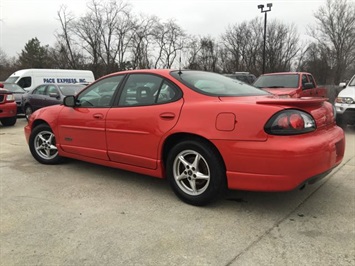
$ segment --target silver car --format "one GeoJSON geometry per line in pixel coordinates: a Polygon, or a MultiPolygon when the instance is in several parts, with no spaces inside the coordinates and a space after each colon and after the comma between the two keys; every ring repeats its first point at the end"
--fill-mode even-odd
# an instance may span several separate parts
{"type": "Polygon", "coordinates": [[[337,123],[341,126],[345,126],[349,124],[351,125],[355,125],[355,74],[348,83],[341,83],[338,85],[344,88],[344,89],[340,91],[337,98],[336,99],[335,104],[337,115],[337,123]]]}

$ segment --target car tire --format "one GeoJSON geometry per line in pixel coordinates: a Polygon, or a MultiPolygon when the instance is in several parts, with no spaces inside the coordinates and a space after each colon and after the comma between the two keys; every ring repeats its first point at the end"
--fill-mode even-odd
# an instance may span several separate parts
{"type": "Polygon", "coordinates": [[[347,127],[347,123],[346,119],[342,116],[338,116],[336,120],[336,124],[343,129],[345,129],[347,127]]]}
{"type": "Polygon", "coordinates": [[[25,111],[24,109],[25,116],[28,122],[30,116],[32,115],[33,111],[32,107],[30,105],[26,105],[25,107],[25,111]]]}
{"type": "Polygon", "coordinates": [[[166,170],[168,180],[173,191],[181,200],[189,204],[197,206],[202,206],[207,204],[216,199],[219,194],[225,188],[226,180],[225,169],[224,164],[220,156],[214,147],[205,141],[200,141],[190,140],[188,141],[184,141],[178,144],[171,149],[167,158],[166,170]]]}
{"type": "Polygon", "coordinates": [[[17,116],[13,117],[3,118],[2,117],[1,122],[3,125],[4,126],[13,126],[15,125],[17,120],[17,116]]]}
{"type": "Polygon", "coordinates": [[[49,126],[45,124],[43,124],[35,127],[32,131],[29,140],[29,146],[32,156],[39,162],[43,164],[56,164],[60,163],[63,159],[58,153],[58,150],[56,146],[56,141],[55,136],[53,132],[49,126]]]}

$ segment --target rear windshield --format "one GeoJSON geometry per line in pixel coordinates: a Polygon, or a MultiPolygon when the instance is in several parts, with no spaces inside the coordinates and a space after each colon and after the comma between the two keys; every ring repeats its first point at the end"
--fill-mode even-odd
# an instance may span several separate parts
{"type": "Polygon", "coordinates": [[[253,85],[259,88],[298,88],[299,80],[299,75],[295,74],[285,74],[280,75],[267,75],[261,76],[255,81],[253,85]]]}
{"type": "Polygon", "coordinates": [[[172,71],[171,74],[172,76],[193,90],[202,94],[213,96],[243,96],[266,95],[270,93],[261,90],[253,86],[247,84],[216,73],[206,72],[200,71],[184,70],[179,71],[172,71]]]}

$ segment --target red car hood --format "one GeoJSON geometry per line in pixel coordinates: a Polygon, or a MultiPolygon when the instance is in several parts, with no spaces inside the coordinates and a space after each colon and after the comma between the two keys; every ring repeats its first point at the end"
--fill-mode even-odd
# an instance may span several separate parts
{"type": "Polygon", "coordinates": [[[262,88],[262,89],[275,95],[279,95],[278,96],[282,95],[286,95],[293,96],[295,93],[296,95],[297,88],[262,88]]]}

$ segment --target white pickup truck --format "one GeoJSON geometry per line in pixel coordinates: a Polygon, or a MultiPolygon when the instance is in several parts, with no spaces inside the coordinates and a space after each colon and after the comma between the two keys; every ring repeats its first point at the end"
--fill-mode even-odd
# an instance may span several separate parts
{"type": "Polygon", "coordinates": [[[340,91],[336,99],[335,104],[337,115],[337,121],[338,125],[342,126],[346,126],[347,124],[354,125],[355,125],[355,74],[348,83],[341,83],[338,85],[344,88],[344,89],[340,91]]]}

